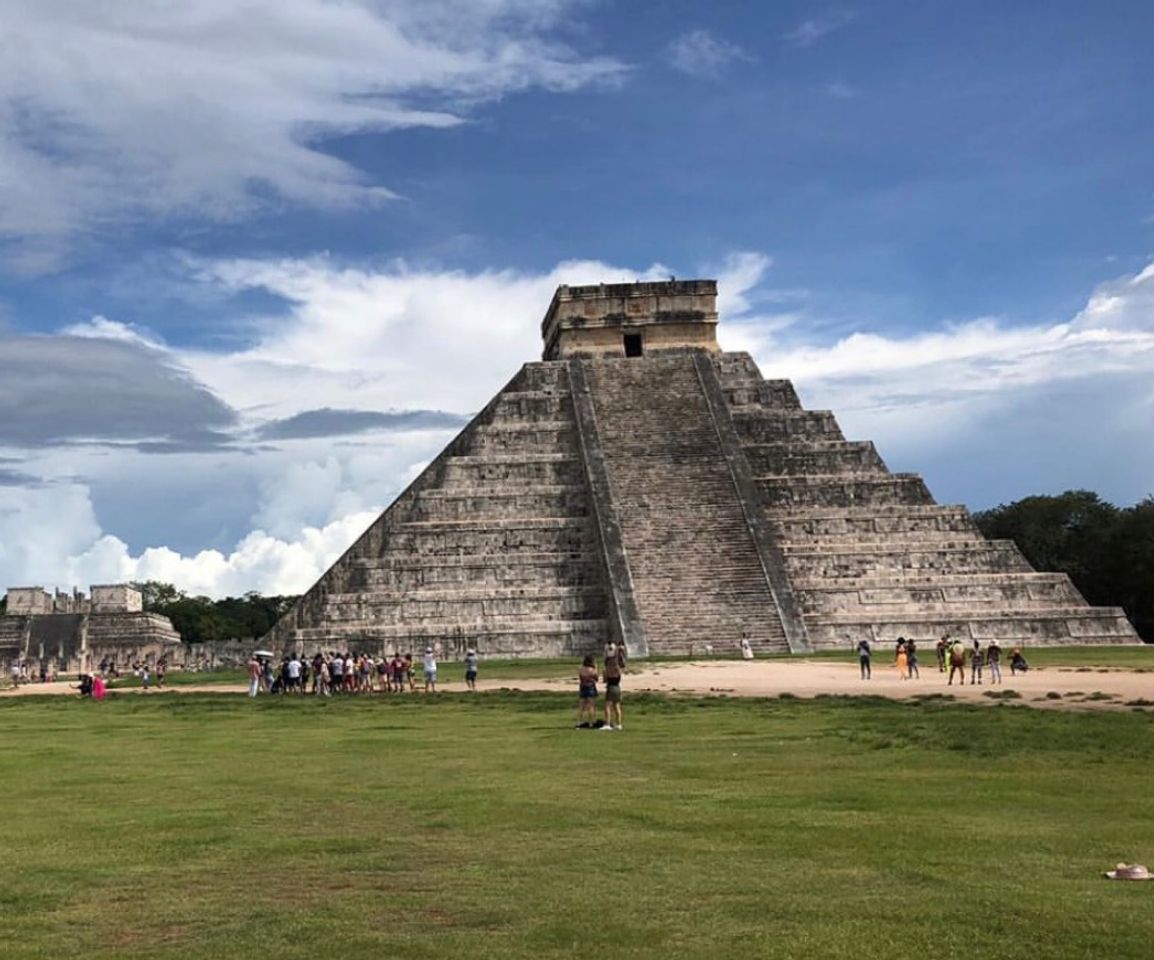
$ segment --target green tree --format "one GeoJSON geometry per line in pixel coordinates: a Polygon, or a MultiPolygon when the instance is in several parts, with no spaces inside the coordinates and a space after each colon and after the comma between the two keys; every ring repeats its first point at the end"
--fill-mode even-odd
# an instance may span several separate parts
{"type": "Polygon", "coordinates": [[[1028,561],[1038,570],[1066,573],[1089,603],[1099,605],[1123,607],[1143,639],[1154,643],[1154,498],[1149,498],[1131,508],[1119,509],[1090,491],[1078,490],[1055,496],[1033,496],[974,515],[977,524],[986,537],[1014,540],[1028,561]]]}

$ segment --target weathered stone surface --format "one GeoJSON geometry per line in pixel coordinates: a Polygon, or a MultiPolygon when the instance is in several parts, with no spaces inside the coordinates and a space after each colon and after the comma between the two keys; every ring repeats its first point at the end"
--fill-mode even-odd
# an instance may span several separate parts
{"type": "Polygon", "coordinates": [[[274,645],[384,651],[439,647],[443,656],[459,655],[471,645],[487,656],[574,655],[616,638],[637,655],[735,648],[742,638],[767,651],[845,645],[847,638],[891,641],[900,634],[931,642],[943,633],[1008,642],[1135,642],[1135,632],[1120,610],[1089,608],[1065,575],[1034,573],[1012,543],[984,540],[964,507],[936,505],[920,475],[891,473],[871,442],[845,440],[832,412],[804,410],[790,382],[764,379],[748,354],[717,352],[714,282],[676,282],[559,289],[543,324],[546,362],[527,364],[281,621],[267,639],[274,645]]]}

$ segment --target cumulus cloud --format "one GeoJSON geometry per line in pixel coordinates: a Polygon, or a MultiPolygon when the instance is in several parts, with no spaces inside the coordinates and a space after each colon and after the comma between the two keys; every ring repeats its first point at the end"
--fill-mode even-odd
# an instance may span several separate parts
{"type": "Polygon", "coordinates": [[[20,252],[35,268],[59,238],[118,219],[177,214],[232,220],[274,197],[311,206],[336,207],[377,202],[393,196],[388,189],[322,149],[324,138],[360,131],[384,131],[406,127],[450,127],[463,121],[473,104],[532,87],[562,92],[620,77],[625,67],[611,59],[582,57],[554,38],[556,25],[577,0],[491,0],[478,4],[453,0],[348,0],[339,4],[321,0],[200,0],[192,5],[149,0],[126,4],[113,0],[11,0],[0,6],[0,183],[0,236],[23,243],[20,252]]]}
{"type": "Polygon", "coordinates": [[[670,271],[660,263],[640,272],[594,261],[565,261],[547,273],[438,271],[412,268],[400,261],[377,267],[350,267],[325,258],[267,261],[246,259],[203,263],[201,278],[237,293],[255,290],[278,297],[288,309],[261,322],[258,342],[247,350],[227,355],[186,352],[182,357],[199,379],[239,408],[260,408],[267,418],[283,418],[302,413],[302,398],[323,397],[334,409],[410,409],[476,411],[525,362],[541,356],[540,321],[556,287],[563,283],[619,282],[666,277],[670,271]]]}
{"type": "Polygon", "coordinates": [[[679,36],[667,48],[668,63],[673,69],[692,76],[711,78],[719,77],[726,66],[736,61],[749,60],[749,56],[741,47],[715,37],[708,30],[696,29],[679,36]]]}
{"type": "Polygon", "coordinates": [[[784,39],[795,46],[803,48],[812,46],[829,34],[843,28],[853,21],[856,15],[853,11],[844,8],[831,10],[820,16],[804,20],[795,28],[784,35],[784,39]]]}

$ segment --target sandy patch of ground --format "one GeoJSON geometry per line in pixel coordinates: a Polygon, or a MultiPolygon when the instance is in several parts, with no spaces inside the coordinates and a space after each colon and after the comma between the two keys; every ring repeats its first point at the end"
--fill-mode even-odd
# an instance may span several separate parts
{"type": "MultiPolygon", "coordinates": [[[[938,694],[952,695],[956,700],[990,704],[999,700],[984,695],[991,691],[1016,691],[1020,697],[1011,701],[1044,708],[1116,709],[1138,700],[1148,700],[1154,707],[1154,673],[1115,669],[1094,669],[1087,672],[1065,667],[1037,668],[1013,677],[1006,666],[1003,685],[991,685],[988,679],[981,685],[947,685],[946,675],[938,672],[934,664],[923,670],[920,679],[902,680],[892,666],[875,664],[871,681],[860,680],[857,663],[805,659],[758,661],[697,661],[649,666],[634,662],[625,679],[625,692],[646,691],[700,695],[775,696],[788,693],[805,699],[819,695],[866,695],[900,699],[938,694]],[[1046,698],[1049,693],[1061,694],[1056,698],[1046,698]]],[[[576,690],[574,680],[528,679],[481,679],[478,684],[480,690],[516,689],[525,690],[576,690]]],[[[204,684],[177,685],[147,692],[137,689],[113,691],[113,695],[165,696],[180,693],[246,693],[245,684],[204,684]]],[[[63,681],[50,684],[31,684],[0,692],[0,696],[59,695],[75,694],[74,682],[63,681]]],[[[440,689],[447,692],[464,691],[464,683],[441,683],[440,689]]]]}

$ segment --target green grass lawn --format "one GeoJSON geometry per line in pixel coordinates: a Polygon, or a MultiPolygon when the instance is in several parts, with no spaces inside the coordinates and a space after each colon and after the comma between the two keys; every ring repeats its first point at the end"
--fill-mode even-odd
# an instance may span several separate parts
{"type": "Polygon", "coordinates": [[[1135,711],[1089,714],[827,697],[812,701],[632,697],[623,733],[572,730],[572,699],[562,694],[495,694],[407,698],[118,697],[102,703],[50,698],[0,700],[6,748],[0,755],[0,809],[6,829],[0,872],[0,939],[4,958],[233,957],[542,957],[1149,958],[1154,940],[1154,884],[1107,883],[1098,874],[1118,860],[1154,861],[1154,820],[1149,813],[1154,714],[1135,711]]]}

